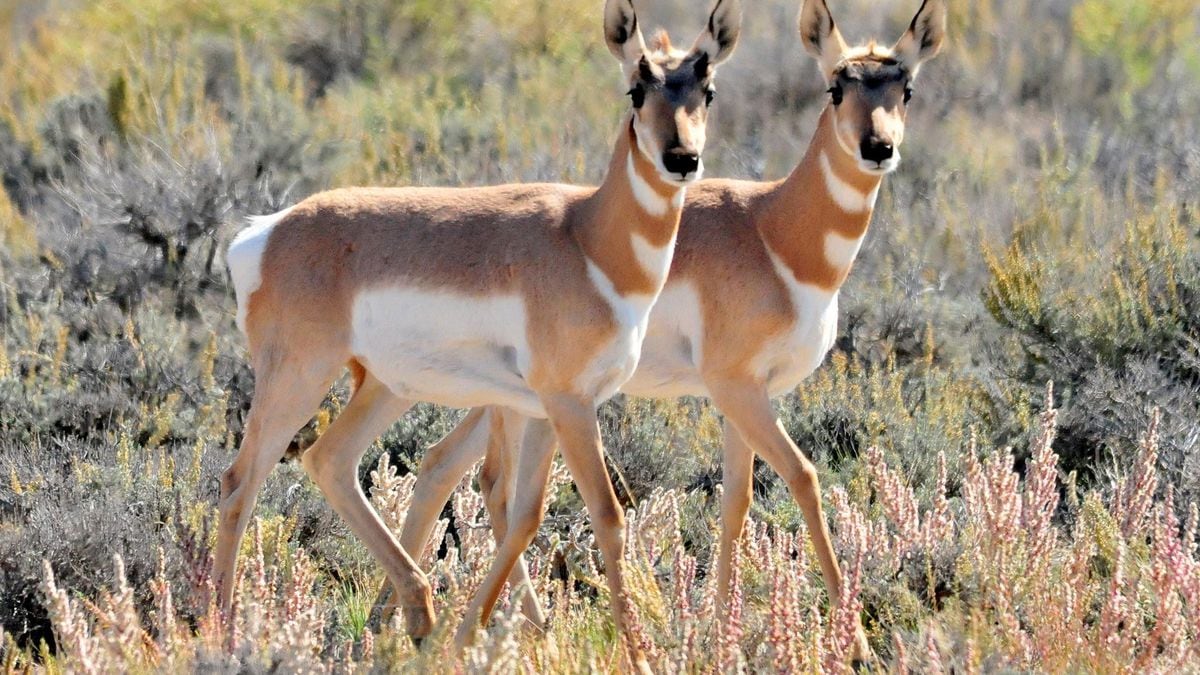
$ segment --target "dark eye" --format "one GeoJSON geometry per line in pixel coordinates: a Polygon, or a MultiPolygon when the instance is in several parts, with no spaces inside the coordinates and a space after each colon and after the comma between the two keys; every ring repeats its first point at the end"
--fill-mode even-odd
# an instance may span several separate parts
{"type": "Polygon", "coordinates": [[[631,97],[633,107],[638,110],[643,106],[645,98],[645,90],[641,84],[637,84],[626,93],[631,97]]]}
{"type": "Polygon", "coordinates": [[[710,88],[706,90],[705,94],[706,96],[706,106],[711,106],[712,103],[715,97],[715,90],[710,88]]]}
{"type": "Polygon", "coordinates": [[[843,98],[843,91],[841,86],[836,84],[828,89],[828,93],[830,94],[833,105],[841,105],[843,98]]]}
{"type": "Polygon", "coordinates": [[[913,90],[910,86],[906,86],[904,92],[904,102],[907,104],[912,98],[913,94],[913,90]]]}

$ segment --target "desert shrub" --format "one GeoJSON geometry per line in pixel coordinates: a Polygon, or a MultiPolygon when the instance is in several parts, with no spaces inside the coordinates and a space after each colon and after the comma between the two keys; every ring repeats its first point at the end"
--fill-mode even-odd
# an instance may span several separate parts
{"type": "MultiPolygon", "coordinates": [[[[1034,428],[1030,465],[1022,481],[1008,451],[966,445],[963,484],[949,491],[943,464],[928,504],[919,506],[907,479],[874,449],[865,453],[869,467],[857,496],[838,488],[832,498],[835,540],[846,569],[841,608],[827,608],[805,534],[752,521],[737,548],[730,606],[725,614],[715,613],[714,584],[699,582],[700,561],[688,553],[680,523],[690,496],[674,490],[656,490],[629,513],[626,566],[638,635],[656,669],[844,671],[855,617],[861,609],[879,665],[891,669],[1020,669],[1185,667],[1194,661],[1197,601],[1194,588],[1196,511],[1193,507],[1181,531],[1170,496],[1156,500],[1158,417],[1149,426],[1129,467],[1102,489],[1081,494],[1060,482],[1054,444],[1057,411],[1047,408],[1034,428]],[[1072,526],[1056,519],[1063,488],[1072,526]]],[[[135,581],[127,563],[117,555],[113,578],[87,602],[69,594],[61,571],[46,564],[39,578],[60,647],[49,659],[59,667],[168,670],[184,668],[373,668],[418,671],[447,664],[451,627],[487,570],[495,548],[485,526],[482,495],[463,483],[453,495],[453,518],[439,522],[436,538],[445,537],[442,555],[434,557],[436,543],[422,554],[444,606],[437,628],[418,653],[393,625],[377,635],[362,629],[360,592],[368,577],[329,579],[303,550],[288,543],[289,519],[257,521],[247,539],[239,597],[231,617],[222,617],[211,605],[189,618],[177,608],[191,596],[212,597],[204,540],[193,543],[177,576],[162,552],[145,582],[135,581]],[[145,616],[137,611],[139,594],[154,611],[145,616]]],[[[622,667],[623,652],[586,589],[602,584],[599,561],[577,510],[566,527],[572,536],[540,537],[529,557],[533,584],[549,611],[548,636],[522,635],[517,607],[502,601],[496,626],[461,656],[462,667],[518,670],[523,662],[553,672],[622,667]],[[572,560],[572,576],[585,584],[563,586],[555,559],[572,560]]],[[[399,476],[384,456],[372,474],[372,498],[392,528],[400,528],[414,482],[399,476]]],[[[8,642],[9,662],[30,664],[35,655],[8,642]]]]}
{"type": "MultiPolygon", "coordinates": [[[[443,613],[433,650],[419,657],[397,630],[363,631],[362,604],[381,579],[378,568],[295,463],[278,467],[261,494],[231,655],[205,579],[219,476],[238,444],[252,386],[221,255],[245,214],[271,212],[330,185],[465,184],[542,180],[594,183],[607,163],[616,122],[625,107],[593,2],[320,0],[306,3],[136,0],[124,3],[16,3],[1,7],[0,144],[0,619],[5,666],[106,664],[116,670],[445,667],[448,632],[491,556],[486,518],[469,480],[442,514],[446,533],[428,552],[443,613]]],[[[921,70],[900,168],[884,182],[870,234],[841,297],[841,326],[834,354],[811,379],[777,403],[782,421],[817,466],[842,557],[876,649],[894,669],[1166,669],[1195,665],[1194,518],[1200,359],[1195,186],[1200,179],[1200,72],[1194,39],[1198,8],[1182,0],[950,1],[951,38],[942,57],[921,70]],[[1043,425],[1048,379],[1062,401],[1050,434],[1043,425]],[[1159,408],[1153,440],[1139,440],[1159,408]]],[[[838,667],[848,612],[830,613],[792,498],[766,466],[756,465],[754,519],[740,557],[737,611],[715,617],[710,569],[720,490],[720,414],[705,401],[653,402],[619,397],[601,409],[611,477],[633,517],[631,554],[639,614],[661,670],[692,662],[697,668],[838,667]]],[[[775,0],[748,7],[739,54],[721,69],[705,161],[711,175],[775,179],[801,157],[824,98],[820,77],[795,36],[796,2],[775,0]]],[[[598,557],[579,501],[559,466],[549,516],[530,558],[539,592],[552,609],[551,637],[542,644],[517,636],[518,621],[503,618],[462,664],[465,669],[585,670],[617,667],[598,557]]],[[[426,447],[460,419],[461,412],[421,404],[368,451],[361,484],[398,496],[426,447]]],[[[899,36],[915,7],[846,0],[833,9],[848,38],[899,36]]],[[[638,3],[646,34],[661,22],[684,44],[701,24],[693,2],[638,3]]],[[[348,393],[341,382],[297,441],[304,447],[331,422],[348,393]]]]}
{"type": "Polygon", "coordinates": [[[1159,206],[1127,216],[1110,213],[1110,207],[1086,197],[1076,202],[1069,191],[1062,197],[1051,194],[1024,220],[1019,222],[1006,249],[989,254],[988,263],[993,279],[983,299],[996,320],[1017,331],[1022,357],[1010,365],[1009,375],[1030,385],[1053,376],[1068,399],[1063,418],[1064,438],[1074,449],[1061,447],[1066,468],[1090,475],[1130,438],[1131,426],[1147,421],[1152,407],[1169,411],[1162,438],[1167,464],[1180,472],[1171,478],[1189,500],[1197,493],[1188,470],[1198,437],[1195,423],[1200,397],[1199,347],[1195,338],[1200,330],[1200,246],[1187,224],[1192,218],[1187,206],[1173,206],[1165,193],[1159,206]]]}

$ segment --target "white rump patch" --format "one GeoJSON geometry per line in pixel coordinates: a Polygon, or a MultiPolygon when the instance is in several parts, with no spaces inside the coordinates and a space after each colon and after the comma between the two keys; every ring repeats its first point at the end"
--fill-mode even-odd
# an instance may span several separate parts
{"type": "Polygon", "coordinates": [[[631,150],[627,158],[627,171],[632,191],[637,202],[650,216],[660,217],[666,214],[669,207],[668,200],[660,195],[638,174],[634,165],[633,151],[631,150]]]}
{"type": "Polygon", "coordinates": [[[852,185],[836,175],[826,154],[823,150],[818,157],[824,177],[827,190],[833,200],[844,211],[848,213],[859,213],[864,212],[872,208],[878,193],[878,186],[868,194],[864,194],[852,185]]]}
{"type": "Polygon", "coordinates": [[[226,256],[226,261],[232,277],[237,304],[237,312],[236,319],[238,327],[244,334],[247,309],[251,295],[261,286],[261,269],[262,257],[269,237],[275,226],[289,214],[295,207],[293,206],[271,215],[261,216],[252,216],[248,218],[250,224],[236,235],[229,247],[226,256]]]}
{"type": "Polygon", "coordinates": [[[517,295],[475,296],[430,289],[395,286],[362,290],[355,296],[352,312],[352,353],[397,396],[457,407],[504,405],[534,417],[546,417],[540,402],[526,382],[532,360],[526,332],[526,310],[523,298],[517,295]]]}

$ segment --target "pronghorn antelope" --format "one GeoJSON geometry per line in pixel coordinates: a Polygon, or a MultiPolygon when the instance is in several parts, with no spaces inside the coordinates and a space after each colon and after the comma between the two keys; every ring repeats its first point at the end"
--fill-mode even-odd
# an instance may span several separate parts
{"type": "MultiPolygon", "coordinates": [[[[698,179],[714,70],[733,51],[741,22],[736,0],[718,0],[703,32],[690,51],[672,50],[664,34],[653,51],[646,47],[630,0],[607,0],[603,22],[608,47],[621,62],[633,107],[621,125],[606,176],[599,188],[541,184],[462,189],[429,188],[345,189],[318,194],[281,213],[258,219],[234,239],[227,257],[238,301],[238,325],[246,334],[256,386],[240,452],[222,478],[216,572],[222,606],[230,609],[237,550],[260,487],[298,429],[310,419],[334,379],[349,366],[355,391],[347,407],[301,459],[305,470],[378,561],[399,591],[412,637],[427,636],[433,620],[429,583],[367,502],[358,484],[356,468],[367,445],[418,400],[463,407],[499,405],[529,417],[521,463],[514,470],[531,487],[518,501],[539,506],[555,438],[585,498],[609,565],[616,625],[625,626],[622,596],[622,513],[604,469],[596,410],[635,370],[650,308],[664,285],[673,250],[686,186],[698,179]]],[[[490,577],[463,626],[466,639],[492,607],[505,577],[490,577]]],[[[497,559],[517,559],[533,536],[533,529],[510,527],[497,559]]]]}
{"type": "MultiPolygon", "coordinates": [[[[675,255],[665,289],[652,311],[637,372],[621,389],[634,396],[708,395],[725,416],[723,520],[717,569],[721,604],[728,594],[733,545],[742,532],[750,505],[753,458],[757,453],[781,475],[802,510],[832,601],[840,600],[841,574],[829,540],[815,468],[787,435],[773,409],[770,398],[793,389],[821,363],[836,338],[838,295],[867,231],[882,177],[897,167],[912,84],[922,63],[937,54],[944,38],[946,14],[943,0],[925,0],[901,39],[891,49],[872,43],[852,49],[843,41],[824,0],[805,0],[798,25],[804,46],[818,61],[831,95],[806,153],[787,179],[765,183],[730,180],[703,180],[690,189],[675,255]]],[[[493,409],[473,411],[451,434],[430,449],[423,461],[401,541],[407,550],[421,550],[452,488],[476,460],[487,454],[480,480],[492,517],[501,519],[514,482],[504,474],[520,419],[516,412],[493,409]]],[[[541,610],[526,604],[526,614],[539,621],[541,610]]],[[[509,508],[507,528],[519,514],[509,508]]]]}

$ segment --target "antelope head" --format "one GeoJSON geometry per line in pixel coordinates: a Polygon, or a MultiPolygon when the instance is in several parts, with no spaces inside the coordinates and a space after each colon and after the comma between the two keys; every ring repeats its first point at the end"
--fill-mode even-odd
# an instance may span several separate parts
{"type": "Polygon", "coordinates": [[[824,0],[805,0],[799,20],[799,28],[805,49],[817,59],[827,85],[833,109],[835,136],[841,148],[855,158],[864,173],[884,174],[896,169],[900,159],[898,149],[903,140],[908,106],[913,94],[914,81],[921,65],[940,51],[945,36],[946,12],[944,0],[925,0],[904,34],[892,48],[883,47],[872,41],[864,46],[848,47],[835,23],[824,0]]]}
{"type": "Polygon", "coordinates": [[[656,35],[649,46],[644,41],[631,0],[607,0],[605,11],[605,35],[609,49],[621,63],[633,111],[633,125],[637,140],[637,150],[653,163],[664,181],[681,186],[699,180],[703,171],[701,156],[704,145],[708,110],[715,95],[713,77],[717,66],[730,56],[738,39],[741,18],[738,0],[718,0],[709,17],[705,28],[689,50],[674,49],[664,31],[656,35]]]}

